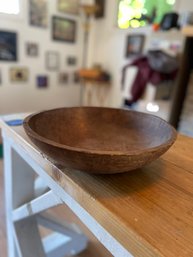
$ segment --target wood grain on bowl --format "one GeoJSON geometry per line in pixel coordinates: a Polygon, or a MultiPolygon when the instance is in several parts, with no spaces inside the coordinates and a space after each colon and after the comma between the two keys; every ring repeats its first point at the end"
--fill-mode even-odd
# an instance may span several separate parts
{"type": "Polygon", "coordinates": [[[72,108],[64,108],[51,110],[42,112],[28,116],[24,121],[24,129],[34,144],[38,146],[40,150],[59,164],[71,168],[80,170],[91,173],[120,173],[139,168],[151,162],[167,151],[174,142],[176,138],[176,131],[165,121],[153,115],[119,109],[91,107],[74,107],[72,108]]]}

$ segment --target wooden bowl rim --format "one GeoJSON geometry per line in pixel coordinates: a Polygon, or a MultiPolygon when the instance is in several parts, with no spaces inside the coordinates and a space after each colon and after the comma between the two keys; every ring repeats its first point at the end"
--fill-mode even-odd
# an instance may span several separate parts
{"type": "Polygon", "coordinates": [[[175,141],[177,137],[177,132],[173,126],[172,126],[167,122],[163,119],[155,115],[136,111],[117,108],[99,107],[65,107],[61,108],[57,108],[38,112],[29,115],[25,118],[23,122],[23,126],[27,134],[34,139],[49,145],[62,149],[77,152],[90,154],[103,155],[108,155],[115,156],[113,155],[130,156],[143,155],[145,151],[145,153],[151,152],[151,153],[155,152],[161,148],[170,147],[175,141]],[[155,147],[145,148],[141,150],[118,151],[103,150],[99,150],[89,149],[77,147],[70,146],[58,143],[52,140],[46,138],[37,134],[34,130],[33,131],[29,125],[29,123],[30,119],[37,115],[44,113],[49,112],[66,109],[99,109],[127,111],[146,116],[150,116],[162,121],[163,122],[170,128],[172,133],[171,134],[172,136],[164,143],[155,147]]]}

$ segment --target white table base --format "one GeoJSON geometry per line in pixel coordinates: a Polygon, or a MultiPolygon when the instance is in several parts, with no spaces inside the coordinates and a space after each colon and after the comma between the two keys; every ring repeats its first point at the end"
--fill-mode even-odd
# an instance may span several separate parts
{"type": "Polygon", "coordinates": [[[4,159],[6,210],[7,222],[8,255],[10,257],[61,257],[78,254],[87,247],[87,239],[86,237],[75,224],[69,224],[47,214],[42,214],[42,212],[52,207],[63,204],[63,200],[54,193],[52,189],[46,187],[46,183],[42,183],[37,175],[41,173],[40,169],[30,157],[15,145],[10,138],[7,138],[5,134],[3,134],[4,142],[4,159]],[[39,225],[48,228],[55,232],[42,239],[39,232],[39,225]],[[43,194],[39,195],[40,191],[45,191],[43,194]]]}

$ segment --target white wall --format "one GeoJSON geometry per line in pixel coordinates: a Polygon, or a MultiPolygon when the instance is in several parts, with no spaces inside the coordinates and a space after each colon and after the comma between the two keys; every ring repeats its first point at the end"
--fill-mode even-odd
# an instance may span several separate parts
{"type": "MultiPolygon", "coordinates": [[[[28,7],[28,1],[22,0],[23,6],[22,16],[20,19],[8,18],[0,15],[0,29],[14,31],[18,33],[19,58],[18,62],[9,63],[0,61],[0,69],[3,81],[0,87],[0,114],[16,112],[27,112],[63,106],[79,105],[80,96],[80,89],[78,85],[73,85],[72,81],[66,86],[58,85],[58,72],[50,72],[45,69],[45,52],[48,50],[58,51],[60,54],[60,71],[66,71],[73,72],[74,68],[68,67],[65,62],[67,56],[72,55],[77,56],[78,60],[78,66],[80,67],[82,62],[81,58],[82,54],[82,23],[77,17],[73,16],[71,18],[76,19],[78,23],[77,36],[77,41],[75,44],[61,43],[51,40],[51,15],[67,16],[57,12],[56,4],[58,0],[48,0],[49,14],[49,28],[43,29],[36,27],[29,26],[28,7]],[[28,83],[11,83],[9,76],[10,67],[15,67],[24,66],[29,68],[30,74],[28,83]],[[37,42],[39,45],[39,58],[27,57],[25,51],[25,42],[37,42]],[[49,76],[49,88],[41,90],[37,89],[35,80],[36,76],[45,74],[49,76]]],[[[95,20],[92,25],[90,41],[93,47],[89,48],[88,61],[89,66],[94,63],[101,63],[103,67],[111,73],[112,77],[112,89],[110,94],[111,106],[120,106],[122,100],[121,85],[121,73],[122,67],[129,61],[124,57],[125,51],[125,45],[126,37],[129,33],[133,33],[132,29],[121,30],[116,27],[117,0],[106,0],[106,12],[104,19],[95,20]]],[[[183,12],[192,9],[191,4],[191,0],[178,0],[176,8],[183,12]]],[[[152,32],[150,28],[135,29],[135,33],[144,33],[150,36],[152,32]]],[[[163,37],[163,35],[156,34],[157,37],[163,37]]],[[[131,74],[131,81],[135,70],[131,74]]]]}
{"type": "Polygon", "coordinates": [[[58,75],[59,71],[68,71],[71,75],[81,64],[82,36],[82,25],[76,16],[71,16],[72,19],[76,19],[78,24],[77,33],[77,40],[75,44],[57,42],[51,39],[51,16],[56,15],[66,17],[70,17],[57,12],[57,0],[48,0],[49,16],[49,27],[46,29],[35,27],[29,25],[28,8],[28,1],[22,0],[22,16],[18,19],[11,17],[11,18],[0,15],[0,30],[16,31],[18,35],[18,54],[19,60],[16,62],[6,62],[0,61],[0,69],[2,77],[2,83],[0,86],[0,114],[16,112],[25,112],[36,111],[44,109],[66,106],[78,105],[80,100],[80,87],[76,84],[75,86],[72,81],[67,85],[58,85],[58,75]],[[11,67],[21,67],[27,67],[29,70],[29,81],[26,83],[16,83],[10,82],[9,71],[11,67]],[[59,52],[60,56],[60,70],[56,72],[56,71],[49,72],[45,66],[45,52],[50,50],[59,52]],[[26,42],[36,42],[39,46],[39,57],[27,57],[25,46],[26,42]],[[44,75],[44,74],[49,76],[49,89],[38,89],[36,86],[36,75],[44,75]],[[70,68],[66,63],[66,57],[70,55],[76,56],[78,60],[78,66],[70,68]]]}
{"type": "MultiPolygon", "coordinates": [[[[137,29],[128,29],[122,30],[117,28],[116,24],[117,2],[119,1],[113,0],[106,0],[106,12],[104,18],[96,21],[94,27],[93,26],[95,40],[93,40],[94,44],[93,45],[93,56],[92,63],[101,63],[103,67],[111,73],[112,77],[111,105],[112,106],[119,107],[122,103],[121,80],[121,71],[124,65],[130,61],[124,57],[125,52],[126,36],[132,33],[146,34],[146,42],[145,49],[152,37],[156,37],[160,40],[166,38],[174,40],[177,39],[181,40],[182,36],[179,32],[175,32],[152,33],[152,29],[150,27],[146,27],[137,29]]],[[[184,11],[188,10],[191,5],[191,0],[187,0],[183,1],[177,0],[176,9],[184,11]]],[[[131,82],[135,73],[135,69],[133,69],[131,73],[131,82]]]]}
{"type": "Polygon", "coordinates": [[[175,7],[176,11],[178,11],[179,13],[183,13],[189,11],[193,11],[193,9],[192,0],[176,0],[176,9],[175,7]]]}

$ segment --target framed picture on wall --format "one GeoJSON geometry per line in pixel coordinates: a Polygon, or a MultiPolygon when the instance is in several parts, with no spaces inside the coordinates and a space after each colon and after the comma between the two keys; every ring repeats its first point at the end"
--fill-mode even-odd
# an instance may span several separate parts
{"type": "Polygon", "coordinates": [[[37,87],[40,88],[47,88],[48,86],[48,76],[44,75],[38,75],[36,78],[37,87]]]}
{"type": "Polygon", "coordinates": [[[95,0],[95,4],[96,4],[98,8],[95,14],[95,18],[103,18],[105,13],[105,0],[95,0]]]}
{"type": "Polygon", "coordinates": [[[60,65],[59,58],[59,53],[54,51],[50,51],[46,52],[46,59],[45,57],[46,63],[46,68],[49,70],[55,71],[59,69],[59,63],[60,65]]]}
{"type": "Polygon", "coordinates": [[[24,67],[14,67],[10,69],[10,78],[11,82],[27,82],[29,77],[29,72],[28,68],[24,67]]]}
{"type": "Polygon", "coordinates": [[[69,81],[69,74],[66,72],[61,72],[60,74],[59,72],[58,79],[60,81],[58,81],[60,85],[67,85],[69,81]]]}
{"type": "Polygon", "coordinates": [[[79,84],[80,82],[80,77],[77,71],[76,71],[72,73],[72,79],[74,84],[79,84]]]}
{"type": "Polygon", "coordinates": [[[144,45],[145,40],[145,36],[141,34],[135,34],[127,36],[126,42],[126,46],[125,57],[130,57],[132,55],[138,55],[142,53],[144,45]]]}
{"type": "Polygon", "coordinates": [[[17,34],[14,32],[4,31],[0,31],[0,61],[17,61],[17,34]]]}
{"type": "Polygon", "coordinates": [[[47,0],[29,0],[29,19],[30,25],[39,27],[44,28],[46,28],[48,25],[48,7],[47,0]]]}
{"type": "Polygon", "coordinates": [[[39,48],[37,43],[27,42],[26,45],[26,52],[27,56],[33,57],[37,57],[39,52],[39,48]]]}
{"type": "Polygon", "coordinates": [[[61,17],[53,16],[52,21],[52,34],[53,40],[55,40],[63,42],[69,42],[73,43],[75,42],[76,34],[76,22],[73,20],[66,18],[61,17]]]}
{"type": "Polygon", "coordinates": [[[67,61],[66,61],[68,66],[75,66],[77,63],[77,58],[74,56],[69,56],[67,57],[67,61]]]}
{"type": "Polygon", "coordinates": [[[58,0],[58,11],[60,12],[76,15],[78,15],[79,11],[79,5],[80,3],[79,2],[81,1],[77,0],[58,0]]]}

